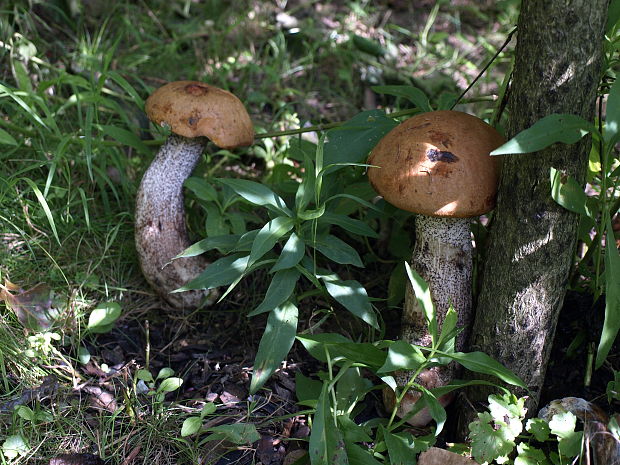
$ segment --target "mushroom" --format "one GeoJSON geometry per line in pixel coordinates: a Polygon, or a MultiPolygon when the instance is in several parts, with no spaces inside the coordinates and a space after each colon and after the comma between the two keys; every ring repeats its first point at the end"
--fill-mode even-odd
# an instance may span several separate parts
{"type": "MultiPolygon", "coordinates": [[[[458,326],[463,328],[456,341],[456,349],[461,351],[467,338],[472,314],[471,280],[472,272],[472,245],[469,225],[471,219],[489,211],[494,207],[500,167],[498,159],[488,155],[493,150],[504,143],[504,139],[494,128],[472,115],[455,111],[435,111],[416,115],[399,125],[382,138],[370,155],[368,163],[375,166],[368,169],[368,177],[373,187],[385,200],[399,208],[416,213],[415,223],[416,241],[411,262],[412,267],[427,282],[435,308],[439,330],[451,304],[458,313],[458,326]]],[[[432,341],[424,316],[411,287],[408,286],[402,318],[401,339],[416,345],[429,346],[432,341]]],[[[447,367],[434,367],[421,374],[417,382],[428,388],[443,386],[453,378],[455,367],[452,363],[447,367]]],[[[400,406],[399,416],[404,416],[420,396],[420,392],[408,392],[400,406]]],[[[421,411],[408,421],[418,427],[431,421],[428,411],[421,411]]],[[[404,386],[412,373],[401,372],[396,375],[397,384],[404,386]]],[[[393,408],[395,398],[392,391],[384,390],[386,406],[393,408]]],[[[439,399],[445,405],[452,400],[447,396],[439,399]]]]}
{"type": "Polygon", "coordinates": [[[253,142],[254,132],[251,120],[241,101],[229,92],[197,81],[178,81],[166,84],[155,91],[146,101],[145,110],[149,119],[158,125],[171,128],[172,133],[157,154],[142,179],[137,196],[135,215],[135,242],[142,271],[149,284],[167,301],[176,308],[195,308],[214,295],[213,291],[197,290],[180,293],[170,293],[195,277],[205,269],[209,262],[201,256],[171,260],[190,245],[186,226],[182,186],[193,170],[210,139],[217,146],[228,149],[249,145],[253,142]]]}

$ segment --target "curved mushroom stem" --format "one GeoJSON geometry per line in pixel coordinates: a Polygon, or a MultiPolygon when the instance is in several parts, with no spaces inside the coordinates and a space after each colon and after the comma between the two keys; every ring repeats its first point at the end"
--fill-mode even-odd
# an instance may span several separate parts
{"type": "Polygon", "coordinates": [[[204,257],[200,256],[171,260],[190,245],[186,227],[183,197],[183,184],[195,167],[207,143],[207,139],[203,137],[189,138],[173,134],[168,138],[143,176],[137,195],[135,215],[135,242],[142,271],[149,284],[166,300],[175,308],[196,308],[208,297],[214,299],[217,294],[213,291],[201,290],[170,294],[170,292],[182,286],[202,272],[209,264],[204,257]]]}
{"type": "MultiPolygon", "coordinates": [[[[448,310],[451,304],[458,314],[457,326],[463,328],[462,332],[458,335],[455,344],[456,350],[461,350],[466,342],[472,316],[471,278],[472,274],[472,246],[469,226],[471,218],[449,218],[418,215],[416,219],[416,241],[411,262],[412,268],[416,270],[428,285],[435,308],[438,332],[440,333],[448,310]]],[[[422,310],[409,284],[407,290],[402,320],[401,339],[415,345],[430,346],[432,339],[422,310]]],[[[430,389],[448,384],[454,377],[457,367],[454,362],[447,366],[434,367],[419,376],[418,383],[430,389]]],[[[426,423],[431,420],[427,412],[419,412],[409,422],[418,425],[423,424],[423,418],[427,418],[426,423]]],[[[413,374],[409,372],[397,373],[396,382],[403,387],[413,374]]],[[[419,398],[419,393],[410,393],[408,402],[412,403],[419,398]]],[[[439,400],[445,405],[451,401],[450,396],[439,400]]]]}

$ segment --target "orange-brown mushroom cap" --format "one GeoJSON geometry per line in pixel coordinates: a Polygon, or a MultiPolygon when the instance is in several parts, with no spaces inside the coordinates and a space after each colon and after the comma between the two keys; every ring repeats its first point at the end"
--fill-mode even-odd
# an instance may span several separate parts
{"type": "Polygon", "coordinates": [[[158,88],[147,100],[145,106],[146,115],[156,124],[169,126],[174,133],[190,138],[204,136],[208,138],[219,147],[228,149],[252,144],[254,136],[254,129],[250,118],[242,102],[233,94],[222,89],[197,81],[175,81],[158,88]]]}
{"type": "Polygon", "coordinates": [[[487,212],[494,208],[501,161],[489,155],[491,151],[503,144],[505,140],[494,128],[478,118],[463,112],[443,110],[419,114],[405,121],[382,138],[370,155],[368,163],[377,166],[369,168],[368,177],[374,189],[390,203],[401,209],[429,216],[474,217],[487,212]]]}

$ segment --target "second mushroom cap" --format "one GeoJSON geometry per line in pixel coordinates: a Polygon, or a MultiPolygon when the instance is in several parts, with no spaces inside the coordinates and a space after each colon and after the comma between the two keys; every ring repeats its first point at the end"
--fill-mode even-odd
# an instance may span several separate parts
{"type": "Polygon", "coordinates": [[[494,128],[478,118],[463,112],[443,110],[424,113],[414,116],[393,129],[377,144],[368,160],[369,164],[379,166],[368,168],[369,179],[375,190],[383,196],[385,200],[401,209],[429,216],[473,217],[490,211],[494,206],[500,166],[498,160],[488,154],[504,142],[504,138],[494,128]]]}

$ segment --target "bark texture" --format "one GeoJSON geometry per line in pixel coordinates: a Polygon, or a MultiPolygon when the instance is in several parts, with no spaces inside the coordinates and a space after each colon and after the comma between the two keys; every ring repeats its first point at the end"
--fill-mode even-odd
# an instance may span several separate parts
{"type": "MultiPolygon", "coordinates": [[[[522,378],[530,389],[528,405],[530,414],[534,414],[540,395],[558,316],[563,300],[576,242],[577,216],[556,204],[550,196],[550,167],[555,168],[579,181],[584,181],[591,140],[586,138],[573,145],[556,144],[540,153],[505,156],[494,220],[490,232],[487,255],[471,339],[471,350],[481,350],[502,362],[522,378]]],[[[572,113],[591,121],[594,115],[597,85],[599,81],[602,47],[608,0],[523,0],[519,18],[514,75],[508,106],[510,118],[507,134],[510,138],[551,113],[572,113]]],[[[477,402],[485,402],[489,391],[479,388],[468,393],[469,401],[478,408],[477,402]]],[[[462,406],[459,431],[465,427],[474,413],[470,407],[462,406]]]]}

